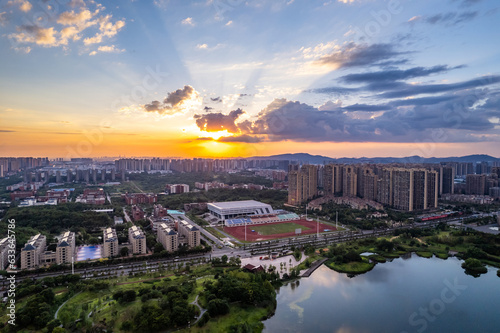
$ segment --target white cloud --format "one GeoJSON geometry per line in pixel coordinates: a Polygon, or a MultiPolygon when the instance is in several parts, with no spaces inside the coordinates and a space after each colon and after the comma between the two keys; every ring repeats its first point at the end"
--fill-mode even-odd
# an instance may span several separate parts
{"type": "Polygon", "coordinates": [[[18,52],[22,53],[26,53],[27,54],[31,52],[31,47],[15,47],[14,49],[18,52]]]}
{"type": "Polygon", "coordinates": [[[60,14],[57,20],[57,23],[64,25],[72,25],[83,24],[90,20],[93,16],[93,13],[86,9],[85,9],[77,13],[73,11],[64,12],[60,14]]]}
{"type": "Polygon", "coordinates": [[[110,21],[112,17],[111,15],[105,15],[107,16],[102,16],[98,18],[99,28],[99,32],[92,37],[86,38],[84,40],[85,45],[97,44],[102,42],[104,37],[113,37],[125,26],[125,22],[121,20],[117,21],[114,24],[110,21]]]}
{"type": "Polygon", "coordinates": [[[95,51],[95,50],[89,53],[89,55],[95,55],[99,52],[108,53],[121,53],[125,51],[125,49],[120,49],[118,48],[114,45],[103,45],[98,47],[97,51],[95,51]]]}
{"type": "Polygon", "coordinates": [[[197,44],[196,48],[200,50],[204,50],[211,51],[219,49],[225,47],[225,44],[217,44],[214,46],[210,47],[208,44],[204,43],[202,44],[197,44]]]}
{"type": "Polygon", "coordinates": [[[157,7],[162,9],[166,9],[170,1],[171,0],[155,0],[154,3],[157,7]]]}
{"type": "Polygon", "coordinates": [[[7,12],[0,12],[0,25],[2,26],[7,22],[6,13],[7,12]]]}
{"type": "Polygon", "coordinates": [[[196,26],[195,25],[194,21],[192,17],[188,17],[180,22],[184,25],[196,26]]]}
{"type": "Polygon", "coordinates": [[[82,0],[72,0],[67,4],[71,7],[85,7],[85,2],[82,0]]]}
{"type": "Polygon", "coordinates": [[[225,25],[226,26],[231,26],[233,23],[233,21],[232,20],[228,21],[225,25]]]}
{"type": "Polygon", "coordinates": [[[415,22],[421,20],[422,17],[420,16],[414,16],[407,21],[409,22],[415,22]]]}
{"type": "Polygon", "coordinates": [[[53,27],[49,28],[43,28],[33,25],[25,25],[17,28],[19,33],[10,34],[9,37],[14,39],[18,42],[23,43],[36,43],[34,44],[50,47],[60,45],[56,37],[56,32],[53,27]]]}
{"type": "Polygon", "coordinates": [[[337,41],[332,41],[330,42],[317,44],[316,46],[312,47],[302,47],[298,50],[302,53],[302,57],[305,59],[316,59],[320,57],[324,56],[332,52],[332,51],[339,50],[340,46],[335,42],[337,41]]]}
{"type": "Polygon", "coordinates": [[[12,1],[8,1],[7,4],[8,6],[19,5],[19,9],[24,12],[27,12],[31,10],[32,6],[32,5],[29,1],[25,0],[10,0],[12,1]]]}
{"type": "MultiPolygon", "coordinates": [[[[82,7],[79,11],[72,10],[63,12],[57,16],[52,26],[43,27],[36,24],[16,26],[17,32],[9,34],[8,37],[18,42],[27,44],[31,43],[45,47],[51,47],[62,46],[65,51],[69,51],[68,41],[77,41],[82,39],[85,46],[102,43],[104,39],[113,37],[125,26],[125,22],[121,20],[113,21],[111,14],[98,16],[101,11],[105,9],[101,4],[92,1],[88,2],[93,5],[95,9],[91,10],[85,8],[85,2],[81,0],[72,0],[68,5],[72,7],[82,7]],[[91,26],[98,30],[90,35],[86,33],[91,26]]],[[[22,52],[26,50],[32,51],[30,47],[24,47],[17,45],[13,49],[22,52]]],[[[21,4],[22,0],[11,0],[9,4],[21,4]]],[[[102,52],[115,52],[122,51],[115,48],[111,51],[105,48],[102,52]]],[[[0,23],[2,23],[3,12],[0,15],[0,23]]]]}

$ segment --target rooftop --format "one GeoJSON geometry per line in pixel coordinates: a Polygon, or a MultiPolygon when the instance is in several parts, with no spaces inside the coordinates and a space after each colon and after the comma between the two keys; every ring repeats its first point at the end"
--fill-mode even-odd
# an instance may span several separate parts
{"type": "Polygon", "coordinates": [[[220,209],[224,209],[245,208],[267,207],[270,205],[264,203],[253,200],[246,200],[242,201],[238,201],[220,202],[210,203],[207,205],[220,209]]]}

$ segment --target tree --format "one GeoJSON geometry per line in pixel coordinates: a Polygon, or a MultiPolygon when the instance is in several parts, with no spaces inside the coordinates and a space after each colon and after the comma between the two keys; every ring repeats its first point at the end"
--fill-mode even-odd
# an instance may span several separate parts
{"type": "Polygon", "coordinates": [[[383,240],[378,241],[376,247],[380,250],[388,252],[391,252],[394,248],[394,243],[385,239],[381,239],[383,240]]]}
{"type": "Polygon", "coordinates": [[[125,303],[135,301],[137,295],[136,294],[135,290],[128,290],[124,292],[123,291],[123,295],[121,299],[121,303],[125,303]]]}
{"type": "Polygon", "coordinates": [[[223,265],[227,264],[228,260],[228,256],[227,255],[223,255],[221,258],[222,264],[225,264],[223,265]]]}
{"type": "Polygon", "coordinates": [[[159,242],[157,242],[154,247],[154,253],[159,253],[164,250],[164,249],[163,245],[159,242]]]}
{"type": "Polygon", "coordinates": [[[348,262],[361,262],[362,260],[361,256],[357,253],[353,251],[349,251],[344,257],[347,263],[348,262]]]}
{"type": "Polygon", "coordinates": [[[123,247],[120,251],[120,255],[123,257],[128,256],[129,252],[129,251],[128,247],[123,247]]]}
{"type": "Polygon", "coordinates": [[[47,332],[53,332],[55,328],[61,325],[61,321],[58,319],[52,319],[47,325],[47,332]]]}
{"type": "Polygon", "coordinates": [[[215,299],[208,302],[207,309],[211,317],[214,317],[219,315],[223,315],[229,313],[229,305],[227,301],[225,300],[219,299],[215,299]]]}

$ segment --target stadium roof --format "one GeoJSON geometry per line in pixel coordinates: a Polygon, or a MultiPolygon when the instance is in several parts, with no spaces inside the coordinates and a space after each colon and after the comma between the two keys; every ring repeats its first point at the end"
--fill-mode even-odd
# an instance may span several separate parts
{"type": "Polygon", "coordinates": [[[246,208],[264,207],[268,207],[269,205],[264,203],[253,200],[246,200],[242,201],[238,201],[220,202],[209,203],[209,205],[211,205],[217,208],[222,209],[246,208]]]}

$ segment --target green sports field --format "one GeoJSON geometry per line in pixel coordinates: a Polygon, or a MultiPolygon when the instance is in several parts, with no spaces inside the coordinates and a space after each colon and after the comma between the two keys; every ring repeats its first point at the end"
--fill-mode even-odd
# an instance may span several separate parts
{"type": "Polygon", "coordinates": [[[295,232],[296,229],[302,229],[302,231],[309,230],[310,228],[304,226],[299,224],[293,223],[281,223],[277,224],[273,224],[252,226],[247,226],[247,232],[254,229],[256,233],[257,231],[261,235],[270,235],[286,233],[295,232]]]}

